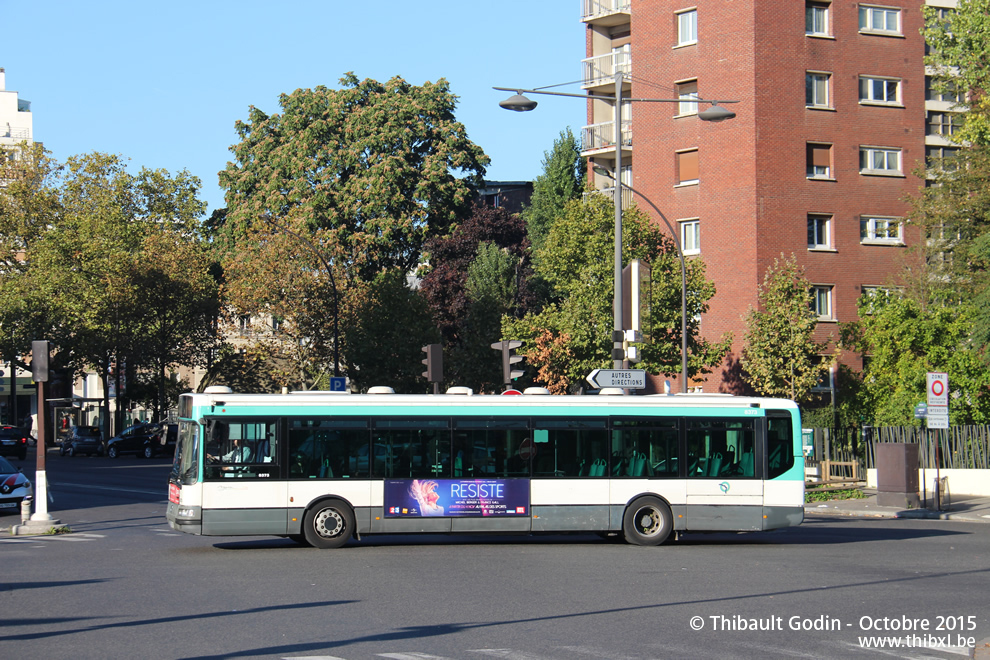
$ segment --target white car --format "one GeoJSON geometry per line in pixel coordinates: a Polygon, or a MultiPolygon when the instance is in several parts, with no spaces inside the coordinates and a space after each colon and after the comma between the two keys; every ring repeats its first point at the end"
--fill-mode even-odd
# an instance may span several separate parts
{"type": "Polygon", "coordinates": [[[0,456],[0,510],[17,510],[24,498],[33,495],[33,488],[31,483],[23,473],[4,458],[0,456]]]}

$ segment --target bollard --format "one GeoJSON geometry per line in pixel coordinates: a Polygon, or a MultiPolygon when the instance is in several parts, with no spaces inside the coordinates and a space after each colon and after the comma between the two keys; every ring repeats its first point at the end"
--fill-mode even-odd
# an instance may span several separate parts
{"type": "Polygon", "coordinates": [[[33,498],[29,495],[24,498],[21,502],[21,524],[27,524],[30,519],[31,515],[31,507],[33,498]]]}

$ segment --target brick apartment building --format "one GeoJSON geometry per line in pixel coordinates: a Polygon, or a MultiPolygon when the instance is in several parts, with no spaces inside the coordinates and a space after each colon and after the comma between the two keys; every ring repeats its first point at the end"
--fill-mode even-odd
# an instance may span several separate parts
{"type": "MultiPolygon", "coordinates": [[[[626,75],[623,96],[684,99],[681,103],[639,103],[623,104],[622,179],[655,203],[679,231],[686,255],[703,259],[718,291],[700,325],[705,336],[716,339],[731,331],[736,339],[729,359],[701,385],[705,391],[734,391],[738,386],[738,362],[748,309],[757,304],[757,290],[767,270],[780,255],[795,255],[813,284],[821,337],[838,334],[838,323],[856,319],[856,300],[871,288],[890,285],[902,268],[907,247],[918,240],[917,232],[902,221],[909,207],[905,200],[925,183],[913,173],[927,153],[949,145],[939,134],[951,131],[950,99],[926,99],[922,0],[886,0],[876,3],[811,0],[582,0],[582,18],[587,30],[584,89],[598,95],[614,95],[613,75],[617,68],[626,75]],[[718,124],[700,121],[691,98],[739,100],[729,107],[738,117],[718,124]]],[[[583,129],[583,152],[596,166],[615,167],[614,103],[588,101],[588,126],[583,129]]],[[[592,173],[597,189],[614,185],[610,179],[592,173]]],[[[847,355],[842,359],[856,369],[862,368],[857,356],[847,355]]],[[[952,7],[956,0],[929,0],[927,4],[952,7]]]]}

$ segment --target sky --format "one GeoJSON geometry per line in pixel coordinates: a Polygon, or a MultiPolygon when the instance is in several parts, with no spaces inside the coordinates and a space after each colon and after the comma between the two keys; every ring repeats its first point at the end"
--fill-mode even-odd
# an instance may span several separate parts
{"type": "MultiPolygon", "coordinates": [[[[0,13],[4,26],[0,40],[0,66],[6,71],[6,89],[31,102],[35,136],[59,161],[76,154],[103,152],[125,157],[133,174],[143,167],[189,172],[200,178],[208,212],[225,206],[217,175],[231,158],[229,147],[237,141],[234,122],[246,119],[250,105],[270,114],[279,112],[278,94],[321,85],[337,89],[343,73],[385,81],[397,75],[416,85],[445,78],[459,100],[455,117],[491,159],[485,179],[501,181],[532,180],[541,173],[544,156],[565,127],[578,133],[586,118],[585,104],[574,98],[535,97],[541,107],[530,113],[507,112],[497,104],[511,94],[492,90],[493,86],[531,88],[579,80],[585,40],[579,0],[399,0],[258,2],[253,0],[47,1],[0,0],[0,13]]],[[[561,91],[580,92],[578,85],[561,91]]]]}

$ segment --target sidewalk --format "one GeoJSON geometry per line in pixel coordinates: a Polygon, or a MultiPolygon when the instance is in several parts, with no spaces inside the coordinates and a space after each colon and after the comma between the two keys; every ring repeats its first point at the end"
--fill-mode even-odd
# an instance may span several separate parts
{"type": "Polygon", "coordinates": [[[864,490],[867,498],[806,503],[805,508],[806,515],[833,515],[863,517],[939,519],[957,521],[990,523],[990,498],[977,496],[953,495],[950,502],[943,503],[942,511],[935,511],[933,501],[929,498],[928,504],[929,509],[908,509],[877,505],[876,490],[864,490]]]}

